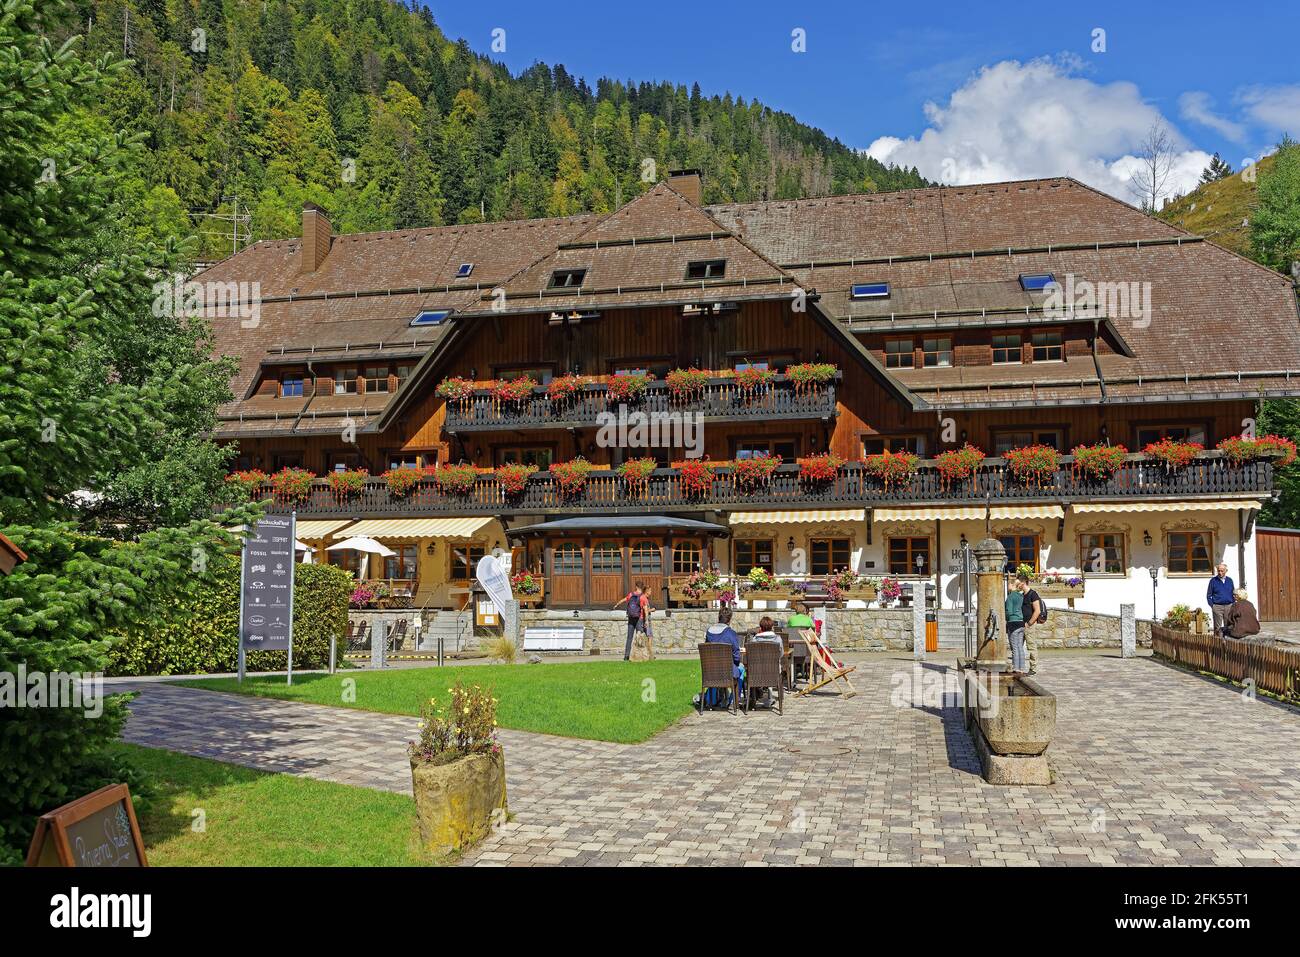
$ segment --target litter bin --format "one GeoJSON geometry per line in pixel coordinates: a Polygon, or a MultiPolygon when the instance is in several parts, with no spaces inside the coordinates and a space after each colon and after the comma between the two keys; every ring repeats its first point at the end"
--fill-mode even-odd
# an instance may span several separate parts
{"type": "Polygon", "coordinates": [[[927,653],[938,651],[937,616],[937,612],[933,610],[926,611],[925,622],[925,649],[927,653]]]}

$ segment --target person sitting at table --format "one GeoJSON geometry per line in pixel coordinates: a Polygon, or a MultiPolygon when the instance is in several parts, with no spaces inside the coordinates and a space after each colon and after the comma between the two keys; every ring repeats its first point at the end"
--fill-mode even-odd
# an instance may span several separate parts
{"type": "Polygon", "coordinates": [[[744,689],[744,669],[741,663],[741,643],[739,637],[730,624],[732,617],[732,609],[728,606],[723,606],[719,611],[717,623],[710,625],[706,632],[705,642],[730,644],[732,648],[733,664],[733,676],[737,681],[742,694],[744,689]]]}
{"type": "MultiPolygon", "coordinates": [[[[757,642],[775,643],[780,650],[781,655],[784,656],[785,650],[783,639],[774,631],[775,623],[772,618],[765,616],[760,619],[757,632],[748,640],[752,643],[757,642]]],[[[771,689],[763,688],[763,703],[769,703],[771,689]]]]}
{"type": "Polygon", "coordinates": [[[797,601],[792,603],[791,608],[793,613],[787,620],[787,627],[792,630],[805,629],[812,629],[814,625],[813,619],[808,615],[806,606],[803,602],[797,601]]]}
{"type": "Polygon", "coordinates": [[[1239,639],[1258,634],[1261,627],[1255,607],[1248,599],[1248,592],[1242,588],[1238,588],[1233,591],[1234,602],[1227,611],[1224,621],[1224,632],[1227,637],[1239,639]]]}

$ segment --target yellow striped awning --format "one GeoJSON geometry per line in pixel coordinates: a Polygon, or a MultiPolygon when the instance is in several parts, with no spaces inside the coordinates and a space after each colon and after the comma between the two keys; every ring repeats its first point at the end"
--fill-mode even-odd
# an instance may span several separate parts
{"type": "Polygon", "coordinates": [[[907,508],[878,508],[873,511],[873,519],[878,522],[929,521],[940,519],[951,520],[983,520],[986,513],[986,506],[935,506],[931,507],[907,508]]]}
{"type": "Polygon", "coordinates": [[[362,536],[378,539],[389,538],[432,538],[465,539],[471,537],[482,528],[495,521],[495,517],[453,518],[402,518],[361,520],[346,529],[346,533],[335,533],[334,538],[362,536]]]}
{"type": "Polygon", "coordinates": [[[296,525],[296,533],[299,539],[320,539],[341,528],[351,523],[351,519],[343,520],[332,519],[328,520],[297,520],[296,525]]]}
{"type": "Polygon", "coordinates": [[[816,510],[735,512],[731,513],[729,521],[730,525],[755,524],[778,524],[865,521],[865,509],[840,509],[838,510],[816,510]]]}
{"type": "Polygon", "coordinates": [[[1182,511],[1254,509],[1260,508],[1260,502],[1256,500],[1188,501],[1149,501],[1140,501],[1080,503],[1072,506],[1073,512],[1081,514],[1108,512],[1173,512],[1182,511]]]}
{"type": "Polygon", "coordinates": [[[990,519],[995,520],[1034,519],[1061,519],[1064,515],[1064,508],[1059,505],[1002,505],[992,507],[990,511],[990,519]]]}

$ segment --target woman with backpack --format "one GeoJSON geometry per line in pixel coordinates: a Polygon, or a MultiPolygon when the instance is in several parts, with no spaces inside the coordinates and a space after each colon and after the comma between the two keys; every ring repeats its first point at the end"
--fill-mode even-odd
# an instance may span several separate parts
{"type": "Polygon", "coordinates": [[[624,660],[629,661],[636,631],[641,630],[649,637],[650,633],[648,624],[649,602],[643,583],[637,582],[631,592],[613,606],[615,610],[626,603],[627,610],[627,634],[625,648],[624,660]]]}

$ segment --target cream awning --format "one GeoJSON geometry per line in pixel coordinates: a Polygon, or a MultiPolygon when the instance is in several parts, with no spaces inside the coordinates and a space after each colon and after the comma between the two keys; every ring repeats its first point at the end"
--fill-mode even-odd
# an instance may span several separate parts
{"type": "MultiPolygon", "coordinates": [[[[482,528],[495,521],[495,517],[480,517],[462,518],[403,518],[362,520],[346,529],[347,536],[364,536],[378,539],[389,538],[432,538],[465,539],[471,537],[482,528]]],[[[343,537],[336,533],[335,538],[343,537]]]]}
{"type": "Polygon", "coordinates": [[[865,509],[842,509],[838,510],[817,510],[734,512],[730,514],[729,525],[756,524],[781,524],[835,522],[853,522],[865,520],[865,509]]]}
{"type": "Polygon", "coordinates": [[[986,506],[936,506],[932,507],[908,508],[878,508],[873,511],[873,519],[878,522],[929,521],[940,519],[947,520],[983,520],[986,513],[986,506]]]}
{"type": "Polygon", "coordinates": [[[1221,501],[1135,501],[1080,503],[1072,506],[1074,512],[1080,514],[1107,512],[1167,512],[1213,510],[1257,509],[1261,504],[1256,500],[1225,500],[1221,501]]]}
{"type": "Polygon", "coordinates": [[[351,519],[346,520],[332,519],[330,520],[297,520],[296,525],[296,534],[301,539],[318,539],[323,538],[332,533],[351,523],[351,519]]]}
{"type": "Polygon", "coordinates": [[[990,520],[1037,519],[1061,519],[1064,515],[1064,510],[1062,506],[1056,505],[1003,505],[992,507],[990,511],[990,520]]]}

